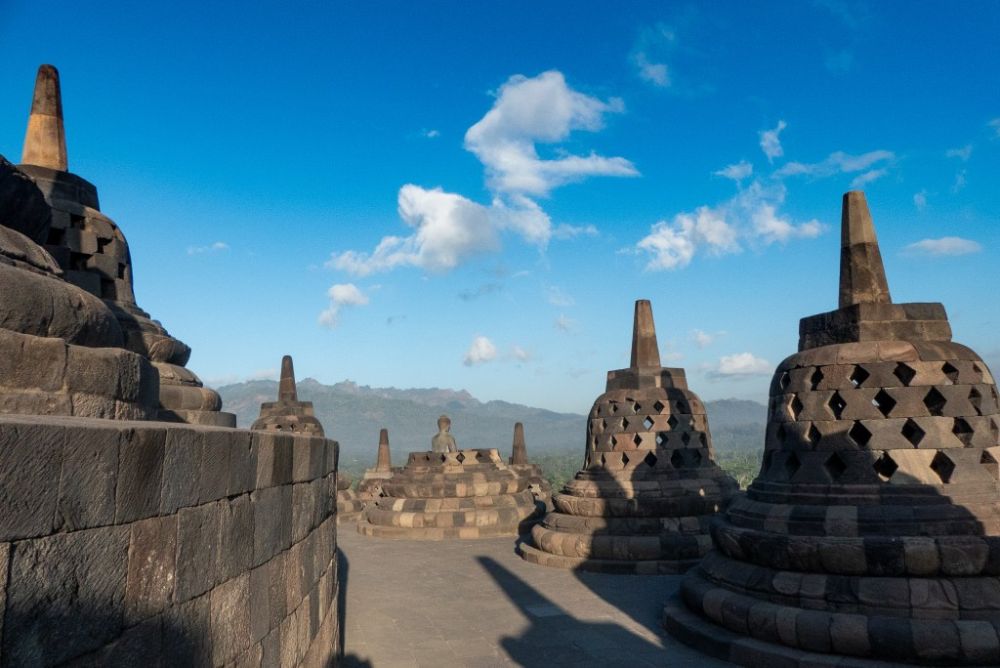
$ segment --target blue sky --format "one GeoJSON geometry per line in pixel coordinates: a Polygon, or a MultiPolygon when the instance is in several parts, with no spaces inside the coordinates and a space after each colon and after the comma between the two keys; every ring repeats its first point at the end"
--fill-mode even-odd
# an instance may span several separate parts
{"type": "Polygon", "coordinates": [[[487,2],[257,3],[73,3],[62,5],[7,0],[0,10],[0,154],[19,159],[36,66],[52,62],[62,74],[70,169],[99,186],[103,210],[121,225],[131,244],[139,304],[195,349],[189,366],[211,384],[276,374],[281,354],[294,354],[298,376],[383,386],[465,388],[481,399],[503,399],[560,410],[585,411],[603,388],[606,370],[627,365],[633,300],[652,299],[664,363],[686,367],[692,388],[705,398],[765,398],[771,370],[796,347],[798,318],[836,307],[840,194],[856,186],[868,192],[895,301],[943,301],[958,340],[978,350],[995,369],[1000,363],[997,281],[1000,243],[1000,54],[1000,5],[994,2],[932,3],[919,2],[673,3],[487,2]]]}

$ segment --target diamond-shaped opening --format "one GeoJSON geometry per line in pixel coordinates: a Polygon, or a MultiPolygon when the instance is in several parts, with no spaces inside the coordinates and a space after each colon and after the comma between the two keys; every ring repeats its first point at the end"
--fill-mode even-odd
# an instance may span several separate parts
{"type": "Polygon", "coordinates": [[[952,384],[957,384],[959,380],[959,370],[948,362],[944,362],[946,363],[942,367],[942,371],[952,384]]]}
{"type": "Polygon", "coordinates": [[[784,444],[787,436],[785,426],[782,422],[778,427],[776,431],[776,438],[779,444],[784,444]]]}
{"type": "Polygon", "coordinates": [[[654,410],[658,413],[662,413],[665,407],[666,407],[661,401],[657,400],[654,404],[653,406],[654,410]]]}
{"type": "Polygon", "coordinates": [[[654,421],[651,417],[647,416],[643,421],[643,424],[646,430],[651,430],[654,425],[654,421]]]}
{"type": "Polygon", "coordinates": [[[895,399],[884,389],[880,389],[880,391],[876,394],[872,400],[872,404],[882,413],[884,417],[888,417],[897,403],[895,399]]]}
{"type": "Polygon", "coordinates": [[[970,391],[969,396],[969,400],[972,405],[975,409],[978,415],[982,415],[982,395],[977,388],[973,387],[970,391]]]}
{"type": "Polygon", "coordinates": [[[685,446],[689,445],[691,440],[691,436],[690,432],[684,432],[682,435],[681,439],[683,443],[685,446]]]}
{"type": "Polygon", "coordinates": [[[602,454],[600,459],[602,467],[605,466],[606,466],[607,461],[606,456],[606,454],[602,454]]]}
{"type": "Polygon", "coordinates": [[[941,416],[947,400],[942,393],[935,388],[932,387],[924,397],[923,402],[932,416],[941,416]]]}
{"type": "Polygon", "coordinates": [[[674,468],[682,468],[684,465],[684,458],[681,450],[674,450],[671,456],[671,463],[674,468]]]}
{"type": "Polygon", "coordinates": [[[785,390],[790,383],[790,375],[788,371],[784,371],[781,375],[779,381],[779,386],[781,390],[785,390]]]}
{"type": "Polygon", "coordinates": [[[641,405],[637,402],[635,402],[633,406],[633,410],[638,414],[641,410],[642,409],[641,405]]]}
{"type": "Polygon", "coordinates": [[[799,415],[802,411],[804,407],[802,403],[797,394],[792,396],[792,398],[789,403],[789,411],[794,420],[798,420],[799,415]]]}
{"type": "Polygon", "coordinates": [[[671,414],[667,421],[668,425],[673,431],[679,423],[679,421],[675,415],[671,414]]]}
{"type": "Polygon", "coordinates": [[[840,419],[847,404],[839,392],[835,391],[828,401],[828,405],[833,413],[834,417],[839,420],[840,419]]]}
{"type": "Polygon", "coordinates": [[[657,461],[657,457],[651,450],[644,459],[644,461],[650,468],[654,468],[657,461]]]}
{"type": "Polygon", "coordinates": [[[668,434],[665,432],[658,432],[656,438],[656,445],[661,446],[667,442],[668,438],[668,434]]]}
{"type": "Polygon", "coordinates": [[[1000,438],[1000,425],[995,418],[990,420],[990,428],[992,440],[993,442],[997,442],[1000,438]]]}
{"type": "Polygon", "coordinates": [[[611,412],[613,413],[617,413],[619,409],[619,407],[617,403],[612,403],[611,406],[611,412]]]}
{"type": "Polygon", "coordinates": [[[602,430],[602,432],[607,429],[608,426],[608,422],[606,418],[605,418],[601,420],[602,430]]]}
{"type": "Polygon", "coordinates": [[[838,480],[842,474],[846,471],[847,466],[838,454],[835,453],[829,457],[824,464],[824,467],[834,481],[838,480]]]}
{"type": "Polygon", "coordinates": [[[979,380],[981,382],[983,377],[983,373],[981,368],[978,364],[974,363],[972,365],[972,371],[979,376],[979,380]]]}
{"type": "Polygon", "coordinates": [[[917,447],[925,435],[924,431],[913,419],[907,419],[902,428],[901,433],[914,447],[917,447]]]}
{"type": "Polygon", "coordinates": [[[873,467],[876,472],[883,481],[889,481],[891,478],[898,468],[899,467],[886,451],[881,457],[874,462],[873,467]]]}
{"type": "Polygon", "coordinates": [[[952,433],[966,446],[970,446],[973,436],[973,430],[970,424],[964,419],[959,417],[954,419],[952,433]]]}
{"type": "Polygon", "coordinates": [[[627,430],[630,424],[629,420],[627,418],[623,418],[622,421],[622,430],[627,430]]]}
{"type": "Polygon", "coordinates": [[[635,434],[635,435],[632,440],[633,444],[637,447],[641,445],[642,441],[642,438],[640,434],[635,434]]]}
{"type": "Polygon", "coordinates": [[[702,462],[703,458],[701,450],[693,450],[690,454],[691,463],[695,466],[700,466],[702,462]]]}
{"type": "Polygon", "coordinates": [[[806,434],[806,438],[809,443],[815,446],[821,439],[823,434],[818,430],[814,424],[811,424],[806,434]]]}
{"type": "Polygon", "coordinates": [[[867,370],[857,364],[853,369],[849,377],[850,381],[856,388],[861,386],[870,376],[870,374],[867,370]]]}
{"type": "Polygon", "coordinates": [[[622,453],[621,458],[622,464],[623,466],[627,466],[630,460],[627,454],[626,453],[622,453]]]}
{"type": "Polygon", "coordinates": [[[849,432],[849,436],[857,443],[859,447],[866,447],[872,436],[872,434],[860,421],[856,421],[849,432]]]}
{"type": "Polygon", "coordinates": [[[893,372],[894,375],[902,382],[904,386],[908,386],[915,376],[916,372],[914,369],[904,363],[899,362],[893,372]]]}
{"type": "Polygon", "coordinates": [[[988,451],[983,451],[981,457],[981,463],[995,480],[1000,480],[1000,465],[994,457],[988,451]]]}
{"type": "Polygon", "coordinates": [[[618,444],[618,435],[612,435],[610,442],[612,446],[612,448],[615,448],[618,444]]]}
{"type": "Polygon", "coordinates": [[[463,453],[460,452],[456,455],[456,459],[459,463],[463,463],[465,461],[465,457],[463,453]]]}
{"type": "Polygon", "coordinates": [[[784,469],[789,479],[801,468],[801,463],[795,453],[789,453],[784,462],[784,469]]]}
{"type": "Polygon", "coordinates": [[[685,401],[677,400],[679,401],[674,402],[679,413],[685,414],[686,413],[690,413],[690,408],[689,404],[685,401]]]}
{"type": "Polygon", "coordinates": [[[813,391],[817,390],[819,385],[822,381],[824,377],[820,367],[817,367],[813,373],[810,378],[811,388],[813,391]]]}
{"type": "Polygon", "coordinates": [[[944,453],[939,451],[931,461],[930,468],[939,476],[943,483],[948,483],[955,469],[955,463],[944,453]]]}

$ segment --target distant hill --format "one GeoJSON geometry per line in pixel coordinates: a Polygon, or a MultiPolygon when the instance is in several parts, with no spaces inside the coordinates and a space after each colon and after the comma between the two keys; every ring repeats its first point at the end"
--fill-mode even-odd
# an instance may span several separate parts
{"type": "MultiPolygon", "coordinates": [[[[550,411],[502,401],[481,402],[466,391],[434,388],[413,389],[373,388],[346,381],[327,386],[310,378],[298,383],[299,398],[314,403],[316,414],[329,436],[341,442],[341,468],[355,473],[373,465],[380,427],[389,430],[394,463],[401,465],[407,452],[429,449],[438,416],[445,412],[453,421],[452,432],[461,447],[498,448],[505,456],[509,454],[514,422],[524,422],[529,455],[570,454],[582,456],[586,425],[584,415],[550,411]]],[[[766,407],[754,401],[728,399],[706,403],[714,442],[718,450],[762,449],[766,407]]],[[[217,388],[224,401],[224,409],[236,414],[239,426],[248,427],[258,416],[261,403],[277,397],[277,381],[249,381],[217,388]]]]}

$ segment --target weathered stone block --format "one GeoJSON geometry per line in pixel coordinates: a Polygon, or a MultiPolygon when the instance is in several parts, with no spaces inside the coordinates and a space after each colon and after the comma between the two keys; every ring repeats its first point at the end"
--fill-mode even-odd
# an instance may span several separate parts
{"type": "Polygon", "coordinates": [[[79,428],[73,430],[64,443],[61,473],[59,481],[59,496],[55,522],[58,529],[69,531],[113,524],[115,517],[117,479],[118,475],[120,431],[116,429],[101,429],[79,428]]]}
{"type": "Polygon", "coordinates": [[[201,454],[204,439],[197,431],[185,429],[169,429],[166,434],[160,510],[161,514],[172,514],[180,508],[195,505],[199,500],[199,480],[201,473],[201,454]]]}
{"type": "Polygon", "coordinates": [[[178,526],[177,577],[175,593],[175,601],[186,601],[207,591],[216,583],[216,564],[220,533],[221,502],[217,502],[179,510],[178,516],[178,526]]]}
{"type": "Polygon", "coordinates": [[[19,542],[13,551],[9,574],[2,654],[7,665],[54,665],[97,649],[115,638],[121,631],[123,618],[129,531],[127,527],[103,527],[19,542]]]}
{"type": "MultiPolygon", "coordinates": [[[[11,545],[8,543],[0,543],[0,640],[3,636],[4,616],[6,608],[7,591],[11,545]]],[[[2,646],[0,646],[0,658],[2,658],[2,646]]]]}
{"type": "Polygon", "coordinates": [[[286,602],[285,567],[284,563],[287,552],[273,558],[265,564],[264,568],[267,574],[268,594],[269,627],[276,630],[286,615],[288,610],[286,602]]]}
{"type": "Polygon", "coordinates": [[[165,442],[166,436],[164,429],[142,427],[123,431],[119,449],[119,466],[116,499],[116,522],[120,524],[133,521],[154,515],[159,512],[165,442]]]}
{"type": "Polygon", "coordinates": [[[229,473],[228,492],[229,496],[246,493],[254,489],[256,479],[258,454],[256,444],[250,435],[244,432],[238,432],[231,442],[230,468],[229,473]]]}
{"type": "Polygon", "coordinates": [[[292,524],[291,539],[293,543],[300,541],[309,533],[315,514],[315,506],[317,502],[315,488],[309,483],[299,483],[292,486],[292,524]]]}
{"type": "Polygon", "coordinates": [[[53,425],[0,422],[0,531],[0,542],[48,534],[52,531],[57,501],[59,476],[66,435],[65,428],[53,425]]]}
{"type": "Polygon", "coordinates": [[[169,607],[163,616],[163,656],[168,657],[175,666],[212,666],[211,608],[209,594],[169,607]]]}
{"type": "Polygon", "coordinates": [[[219,550],[217,564],[217,580],[221,582],[233,577],[249,569],[253,558],[254,540],[254,524],[250,495],[244,494],[233,499],[220,501],[221,529],[219,550]]]}
{"type": "Polygon", "coordinates": [[[250,622],[251,642],[260,643],[270,630],[270,610],[269,606],[270,584],[268,580],[269,572],[267,566],[260,566],[250,572],[250,622]]]}
{"type": "Polygon", "coordinates": [[[177,528],[178,522],[176,516],[150,518],[131,525],[125,604],[125,624],[130,625],[159,613],[170,605],[176,579],[177,528]]]}
{"type": "Polygon", "coordinates": [[[230,435],[220,430],[214,430],[205,433],[205,437],[202,450],[201,468],[199,482],[199,502],[204,503],[217,500],[227,496],[229,485],[229,471],[233,449],[231,443],[230,435]]]}
{"type": "Polygon", "coordinates": [[[211,618],[213,661],[217,666],[235,658],[240,653],[248,649],[251,643],[250,622],[250,573],[245,573],[221,584],[211,591],[211,618]]]}
{"type": "Polygon", "coordinates": [[[253,535],[253,558],[252,565],[257,566],[264,563],[282,550],[287,549],[290,543],[291,531],[291,486],[287,485],[279,487],[270,487],[257,490],[250,495],[253,511],[254,530],[253,535]],[[287,496],[287,515],[285,511],[286,505],[285,498],[287,496]]]}

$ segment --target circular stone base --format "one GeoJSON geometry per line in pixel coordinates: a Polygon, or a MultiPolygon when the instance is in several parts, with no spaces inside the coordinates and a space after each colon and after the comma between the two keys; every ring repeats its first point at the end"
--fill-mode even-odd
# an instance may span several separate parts
{"type": "Polygon", "coordinates": [[[364,521],[357,524],[358,532],[365,536],[395,539],[436,541],[450,539],[473,539],[503,537],[514,537],[519,535],[519,527],[502,526],[488,527],[415,528],[411,528],[377,525],[364,521]]]}
{"type": "Polygon", "coordinates": [[[590,559],[561,556],[544,552],[526,543],[522,542],[517,546],[517,550],[521,557],[531,563],[546,566],[585,571],[618,574],[652,575],[661,574],[682,574],[697,563],[700,559],[682,560],[657,560],[619,561],[603,559],[590,559]]]}
{"type": "MultiPolygon", "coordinates": [[[[822,666],[841,668],[900,668],[906,666],[912,668],[913,664],[903,664],[829,654],[813,653],[766,642],[731,632],[704,619],[687,608],[678,594],[674,594],[667,602],[664,608],[663,626],[673,637],[705,654],[749,668],[764,666],[787,668],[812,668],[822,666]]],[[[984,664],[975,668],[989,668],[984,664]]]]}
{"type": "Polygon", "coordinates": [[[338,525],[354,523],[359,521],[363,515],[363,511],[345,512],[337,512],[337,523],[338,525]]]}

